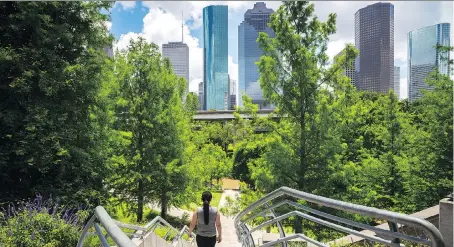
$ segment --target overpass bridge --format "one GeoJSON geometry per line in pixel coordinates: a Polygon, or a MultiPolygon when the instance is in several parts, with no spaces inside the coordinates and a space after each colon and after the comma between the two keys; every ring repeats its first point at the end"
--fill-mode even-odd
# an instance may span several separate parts
{"type": "MultiPolygon", "coordinates": [[[[226,121],[233,120],[235,119],[234,112],[236,111],[230,110],[221,110],[219,111],[198,111],[196,115],[195,114],[193,118],[194,120],[203,121],[226,121]]],[[[257,115],[259,117],[267,117],[275,111],[271,109],[264,109],[262,110],[258,110],[257,115]]],[[[250,115],[242,113],[240,113],[240,116],[245,119],[250,119],[251,117],[250,115]]],[[[272,118],[276,118],[276,119],[280,118],[279,116],[275,115],[271,115],[272,118]]]]}
{"type": "MultiPolygon", "coordinates": [[[[407,215],[345,202],[315,195],[286,187],[282,187],[266,195],[250,205],[232,219],[222,220],[223,238],[230,236],[228,241],[223,240],[219,247],[255,247],[278,246],[287,247],[289,242],[298,241],[309,247],[316,246],[324,247],[335,246],[343,246],[344,244],[337,241],[323,242],[300,233],[287,233],[281,224],[283,220],[296,216],[333,230],[344,233],[350,238],[365,240],[369,243],[376,243],[380,246],[390,246],[394,247],[411,246],[452,247],[452,198],[450,202],[450,225],[451,235],[447,234],[442,235],[438,229],[430,222],[415,215],[407,215]],[[277,226],[279,233],[278,238],[266,243],[257,241],[257,231],[273,225],[277,226]],[[347,213],[375,219],[386,223],[379,226],[372,226],[330,213],[334,210],[343,214],[347,213]],[[275,213],[278,208],[291,208],[287,213],[281,214],[275,213]],[[260,217],[263,223],[253,225],[251,222],[260,217]],[[400,231],[405,227],[413,229],[415,231],[400,231]],[[413,234],[416,232],[424,232],[424,234],[413,234]],[[321,209],[332,209],[327,212],[321,209]],[[303,204],[295,201],[302,200],[303,204]],[[442,239],[447,236],[446,242],[442,239]]],[[[159,216],[154,219],[145,226],[139,226],[121,223],[112,219],[102,206],[98,206],[83,230],[77,246],[82,247],[87,236],[98,236],[103,247],[115,246],[122,247],[186,247],[195,246],[194,235],[190,236],[187,225],[180,229],[176,229],[159,216]],[[162,234],[157,234],[158,228],[162,234]]],[[[430,214],[435,209],[431,207],[428,211],[420,214],[430,214]]],[[[440,217],[440,226],[442,217],[440,217]]]]}

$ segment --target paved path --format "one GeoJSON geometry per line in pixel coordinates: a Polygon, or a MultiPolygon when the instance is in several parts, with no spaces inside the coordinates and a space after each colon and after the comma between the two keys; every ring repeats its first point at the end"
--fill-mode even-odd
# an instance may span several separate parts
{"type": "MultiPolygon", "coordinates": [[[[217,244],[216,247],[241,247],[241,245],[238,241],[238,236],[237,238],[236,230],[234,224],[234,217],[227,217],[221,214],[222,231],[222,235],[223,239],[221,243],[217,244]]],[[[224,192],[221,197],[219,205],[219,208],[223,207],[226,203],[226,197],[228,196],[232,198],[235,198],[239,193],[238,191],[228,190],[224,190],[224,192]]]]}
{"type": "MultiPolygon", "coordinates": [[[[227,217],[221,214],[222,232],[223,238],[222,242],[216,245],[216,247],[241,247],[241,245],[238,241],[238,238],[236,234],[236,230],[234,224],[234,217],[227,217]]],[[[239,193],[238,191],[228,190],[224,190],[223,194],[222,194],[218,208],[223,207],[226,203],[226,197],[228,196],[234,199],[239,193]]],[[[192,216],[192,212],[187,211],[177,208],[172,207],[169,211],[168,214],[172,216],[181,217],[185,213],[189,214],[191,220],[192,216]]],[[[262,230],[257,232],[253,233],[254,239],[261,238],[262,230]]],[[[160,211],[160,207],[156,205],[150,204],[149,205],[150,208],[160,211]]]]}

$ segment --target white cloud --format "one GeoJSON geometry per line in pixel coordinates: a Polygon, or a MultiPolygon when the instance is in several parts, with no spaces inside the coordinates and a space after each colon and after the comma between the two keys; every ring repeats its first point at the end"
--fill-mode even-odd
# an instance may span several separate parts
{"type": "Polygon", "coordinates": [[[136,4],[136,2],[134,1],[116,1],[114,7],[118,5],[122,5],[121,6],[124,10],[133,9],[135,8],[136,4]]]}
{"type": "MultiPolygon", "coordinates": [[[[141,4],[151,9],[161,8],[167,12],[165,13],[170,13],[177,17],[181,22],[181,17],[183,12],[183,19],[186,21],[191,20],[192,24],[188,26],[192,29],[196,29],[202,26],[202,20],[203,8],[210,5],[227,5],[230,13],[233,12],[243,12],[247,9],[252,7],[255,2],[245,1],[145,1],[141,4]]],[[[272,6],[277,5],[275,2],[270,2],[272,6]]],[[[280,1],[276,3],[280,5],[280,1]]]]}
{"type": "Polygon", "coordinates": [[[112,22],[110,21],[105,21],[104,24],[109,31],[110,31],[112,26],[112,22]]]}
{"type": "MultiPolygon", "coordinates": [[[[116,46],[117,48],[122,49],[126,48],[129,44],[130,39],[136,39],[139,37],[144,37],[148,42],[152,42],[162,47],[162,45],[171,41],[182,41],[181,17],[180,19],[172,13],[166,12],[158,8],[150,9],[148,14],[143,18],[144,25],[141,33],[133,33],[131,32],[121,36],[116,46]]],[[[199,40],[191,35],[188,26],[184,24],[183,33],[183,39],[189,48],[189,72],[190,80],[189,91],[198,91],[198,83],[202,81],[203,75],[203,49],[199,47],[199,40]]]]}
{"type": "Polygon", "coordinates": [[[132,32],[130,32],[126,34],[122,34],[119,39],[115,44],[114,46],[114,50],[121,50],[125,49],[129,46],[131,38],[132,40],[136,40],[140,37],[144,35],[132,32]]]}
{"type": "Polygon", "coordinates": [[[238,64],[233,61],[233,58],[230,54],[228,57],[228,72],[231,79],[236,81],[238,84],[238,64]]]}
{"type": "Polygon", "coordinates": [[[354,44],[354,40],[353,39],[349,40],[346,40],[341,39],[337,40],[328,42],[327,50],[326,53],[329,57],[330,58],[330,62],[331,64],[335,55],[336,55],[345,48],[346,44],[350,43],[353,44],[354,44]]]}
{"type": "Polygon", "coordinates": [[[401,75],[400,84],[400,99],[404,99],[408,98],[408,88],[407,77],[402,78],[402,76],[401,75]]]}

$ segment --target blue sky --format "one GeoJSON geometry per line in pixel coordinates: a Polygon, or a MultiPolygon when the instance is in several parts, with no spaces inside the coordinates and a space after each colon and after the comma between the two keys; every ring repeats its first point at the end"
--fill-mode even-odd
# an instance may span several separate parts
{"type": "MultiPolygon", "coordinates": [[[[188,45],[190,49],[190,91],[197,91],[197,86],[203,76],[202,27],[202,10],[204,6],[220,4],[229,5],[229,73],[232,78],[237,79],[238,71],[237,65],[238,55],[238,26],[243,19],[244,12],[248,9],[252,8],[255,2],[245,1],[146,1],[142,2],[126,1],[116,2],[111,10],[111,21],[108,25],[112,33],[118,41],[116,47],[125,48],[131,38],[143,37],[148,41],[161,45],[170,41],[181,41],[182,10],[184,22],[184,40],[188,45]]],[[[395,6],[395,55],[395,66],[401,67],[401,98],[406,98],[407,82],[407,53],[406,36],[409,31],[422,27],[442,22],[453,22],[453,2],[421,1],[397,1],[392,2],[395,6]]],[[[354,43],[354,13],[359,9],[373,3],[372,1],[320,1],[314,2],[317,16],[322,20],[326,19],[329,13],[337,13],[337,33],[331,36],[327,53],[331,57],[338,53],[347,43],[354,43]]],[[[265,1],[267,7],[277,10],[281,2],[273,1],[265,1]]]]}

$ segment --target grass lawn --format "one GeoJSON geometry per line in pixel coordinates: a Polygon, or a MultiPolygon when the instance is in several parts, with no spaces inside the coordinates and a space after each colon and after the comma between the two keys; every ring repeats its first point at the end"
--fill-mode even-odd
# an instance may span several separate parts
{"type": "MultiPolygon", "coordinates": [[[[211,192],[213,196],[211,203],[209,204],[214,207],[218,207],[222,194],[222,192],[217,192],[219,191],[213,192],[213,191],[211,192]]],[[[181,209],[193,212],[196,208],[201,206],[201,202],[192,202],[188,205],[181,206],[181,209]]],[[[201,191],[200,194],[202,193],[201,191]]]]}

